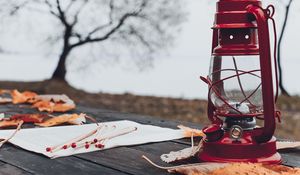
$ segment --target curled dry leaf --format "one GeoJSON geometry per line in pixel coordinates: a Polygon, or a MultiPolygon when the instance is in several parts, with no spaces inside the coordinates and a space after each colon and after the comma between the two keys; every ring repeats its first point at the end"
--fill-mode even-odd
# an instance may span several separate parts
{"type": "Polygon", "coordinates": [[[193,157],[198,154],[201,150],[203,145],[203,141],[204,141],[206,136],[205,135],[202,131],[197,130],[182,126],[177,126],[180,128],[184,129],[186,133],[184,134],[191,134],[191,147],[187,148],[177,151],[171,151],[170,153],[161,155],[161,160],[167,163],[175,162],[176,161],[185,160],[193,157]],[[196,146],[194,146],[194,144],[193,139],[195,133],[198,136],[202,136],[202,137],[198,145],[196,146]]]}
{"type": "Polygon", "coordinates": [[[183,149],[184,150],[174,151],[173,151],[168,154],[164,154],[160,156],[161,160],[167,163],[175,162],[176,161],[188,159],[193,157],[197,155],[202,150],[203,142],[205,139],[205,137],[203,137],[200,141],[198,145],[194,147],[192,142],[192,147],[183,149]]]}
{"type": "Polygon", "coordinates": [[[39,123],[43,122],[44,119],[48,117],[48,115],[44,114],[16,114],[12,116],[11,115],[10,119],[15,120],[21,120],[25,122],[26,123],[39,123]]]}
{"type": "Polygon", "coordinates": [[[41,123],[35,123],[36,125],[44,127],[48,127],[55,126],[66,123],[78,125],[82,124],[86,122],[85,118],[85,114],[79,114],[81,115],[75,114],[64,114],[59,116],[53,117],[41,123]]]}
{"type": "Polygon", "coordinates": [[[38,110],[42,112],[42,111],[51,112],[49,113],[56,112],[66,112],[75,108],[75,106],[73,103],[72,105],[63,103],[56,103],[49,101],[40,101],[35,103],[31,106],[34,108],[38,108],[38,110]]]}
{"type": "Polygon", "coordinates": [[[74,102],[67,96],[63,94],[64,95],[39,95],[34,98],[35,103],[31,106],[38,109],[39,111],[56,112],[65,112],[74,109],[76,106],[74,102]]]}
{"type": "Polygon", "coordinates": [[[182,125],[180,125],[176,126],[184,131],[185,138],[186,137],[193,137],[191,136],[197,137],[199,136],[202,137],[206,135],[202,132],[202,130],[195,129],[187,127],[182,125]]]}
{"type": "Polygon", "coordinates": [[[12,92],[11,90],[12,101],[14,104],[25,103],[29,102],[30,103],[34,101],[34,98],[38,95],[35,93],[30,91],[26,91],[22,92],[22,93],[17,90],[13,90],[12,92]]]}

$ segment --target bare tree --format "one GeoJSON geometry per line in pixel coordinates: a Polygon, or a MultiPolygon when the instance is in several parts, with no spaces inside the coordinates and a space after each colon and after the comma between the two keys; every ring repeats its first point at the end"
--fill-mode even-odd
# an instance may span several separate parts
{"type": "Polygon", "coordinates": [[[144,53],[149,57],[156,52],[169,47],[172,43],[175,34],[174,29],[178,29],[179,24],[183,21],[185,14],[181,8],[183,4],[179,1],[161,0],[10,0],[1,3],[6,5],[5,7],[9,9],[9,14],[15,16],[22,13],[22,11],[38,11],[42,13],[47,13],[57,20],[63,29],[56,38],[55,43],[60,42],[62,46],[58,64],[51,78],[64,80],[67,72],[66,62],[72,51],[86,45],[96,45],[105,44],[106,40],[120,44],[121,42],[124,47],[132,46],[130,52],[135,52],[144,53]]]}
{"type": "Polygon", "coordinates": [[[279,88],[281,92],[281,94],[286,96],[290,96],[288,92],[284,86],[283,79],[282,63],[281,54],[281,48],[282,42],[285,32],[289,15],[291,5],[293,1],[294,0],[288,0],[287,4],[281,1],[285,6],[285,10],[283,22],[281,29],[281,30],[278,42],[278,49],[277,56],[278,64],[279,88]]]}

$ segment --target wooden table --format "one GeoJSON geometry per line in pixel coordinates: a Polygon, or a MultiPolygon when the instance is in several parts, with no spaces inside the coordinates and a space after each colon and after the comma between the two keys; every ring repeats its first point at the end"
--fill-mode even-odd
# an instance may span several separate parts
{"type": "MultiPolygon", "coordinates": [[[[107,175],[111,174],[118,175],[143,175],[168,174],[166,171],[157,169],[141,158],[142,155],[145,155],[154,161],[162,165],[166,165],[159,158],[161,154],[176,150],[179,150],[190,146],[190,142],[187,138],[182,140],[178,140],[156,143],[147,144],[136,146],[120,147],[107,150],[81,154],[52,160],[39,154],[32,153],[8,144],[4,145],[0,150],[0,174],[7,174],[11,175],[24,174],[70,174],[74,175],[79,174],[88,174],[107,175]]],[[[148,116],[123,113],[101,109],[82,107],[78,107],[75,112],[84,112],[96,118],[99,122],[104,121],[124,120],[125,119],[135,121],[144,124],[148,124],[166,127],[175,128],[179,124],[183,124],[192,127],[200,127],[200,126],[192,123],[173,121],[168,121],[148,116]]],[[[300,149],[294,149],[283,152],[282,153],[284,164],[291,166],[296,166],[300,167],[300,149]]],[[[19,108],[14,105],[6,105],[4,106],[0,106],[0,112],[15,113],[32,113],[36,111],[27,107],[19,108]]]]}

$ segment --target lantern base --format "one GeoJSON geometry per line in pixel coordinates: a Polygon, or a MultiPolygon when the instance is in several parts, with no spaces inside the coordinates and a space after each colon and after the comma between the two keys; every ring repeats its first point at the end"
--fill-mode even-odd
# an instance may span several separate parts
{"type": "Polygon", "coordinates": [[[200,162],[249,162],[253,163],[276,164],[281,164],[281,158],[280,154],[276,151],[276,138],[274,137],[269,141],[265,143],[260,144],[255,142],[250,135],[247,136],[238,141],[234,141],[225,134],[223,138],[217,141],[212,142],[204,141],[203,146],[203,151],[199,154],[199,158],[200,162]]]}

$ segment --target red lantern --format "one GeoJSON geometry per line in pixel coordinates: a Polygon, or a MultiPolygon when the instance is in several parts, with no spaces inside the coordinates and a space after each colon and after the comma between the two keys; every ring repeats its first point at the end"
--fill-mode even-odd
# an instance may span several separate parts
{"type": "Polygon", "coordinates": [[[279,154],[276,150],[276,139],[273,135],[275,130],[276,116],[279,120],[279,111],[275,111],[275,102],[277,98],[278,83],[277,78],[277,68],[275,55],[276,49],[274,52],[274,64],[272,64],[269,34],[268,21],[272,21],[275,37],[275,44],[274,48],[276,48],[276,37],[275,23],[272,17],[274,13],[274,7],[271,5],[264,9],[261,6],[261,1],[257,0],[220,0],[217,3],[217,11],[213,28],[212,56],[209,76],[207,78],[201,77],[209,86],[208,103],[208,117],[213,124],[203,129],[206,136],[203,146],[203,150],[199,155],[200,161],[219,162],[250,162],[281,163],[281,158],[279,154]],[[273,88],[272,67],[275,71],[276,89],[275,98],[273,88]],[[258,127],[256,123],[256,119],[263,120],[263,127],[258,127]]]}

